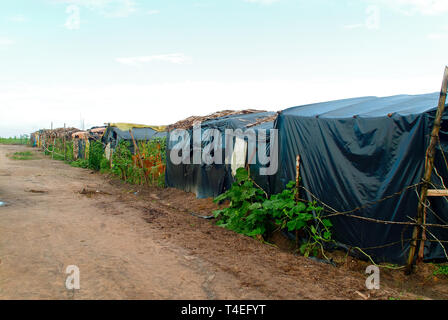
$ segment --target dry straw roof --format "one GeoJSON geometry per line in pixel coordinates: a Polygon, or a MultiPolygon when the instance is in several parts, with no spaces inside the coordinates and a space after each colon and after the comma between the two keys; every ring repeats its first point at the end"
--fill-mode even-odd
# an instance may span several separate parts
{"type": "Polygon", "coordinates": [[[169,131],[176,129],[188,129],[192,127],[196,122],[202,122],[219,118],[227,116],[236,115],[241,115],[259,113],[263,113],[267,111],[260,110],[248,109],[246,110],[241,110],[237,111],[233,110],[226,110],[220,111],[204,116],[192,116],[168,126],[169,131]]]}

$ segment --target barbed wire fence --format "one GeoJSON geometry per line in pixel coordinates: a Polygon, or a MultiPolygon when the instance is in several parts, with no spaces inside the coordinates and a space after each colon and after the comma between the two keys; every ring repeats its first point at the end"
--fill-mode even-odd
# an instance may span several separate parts
{"type": "MultiPolygon", "coordinates": [[[[359,247],[349,247],[348,251],[355,249],[359,251],[375,264],[374,259],[364,251],[390,247],[400,244],[403,249],[405,244],[416,240],[424,245],[426,242],[439,244],[442,249],[446,259],[448,260],[448,253],[447,248],[448,244],[448,240],[438,239],[428,228],[435,228],[448,229],[448,222],[438,214],[434,210],[429,199],[423,204],[424,208],[442,223],[426,223],[428,222],[419,223],[417,219],[409,215],[405,216],[409,221],[401,221],[383,220],[364,216],[357,213],[394,198],[402,195],[407,192],[414,191],[419,202],[420,200],[419,188],[425,183],[429,183],[433,188],[438,189],[448,190],[443,178],[435,166],[433,169],[435,175],[440,181],[439,187],[433,181],[424,181],[404,187],[403,189],[386,196],[378,200],[368,202],[353,209],[344,211],[339,211],[323,201],[306,187],[299,185],[299,188],[305,192],[309,197],[323,208],[322,210],[326,213],[325,218],[330,218],[343,216],[348,218],[361,220],[374,223],[388,225],[399,225],[404,226],[400,240],[375,246],[361,248],[359,247]],[[425,237],[404,239],[403,235],[407,227],[420,227],[431,236],[431,240],[425,237]]],[[[441,156],[448,172],[448,162],[439,138],[439,148],[441,156]]],[[[437,198],[441,198],[445,201],[448,201],[448,196],[440,196],[437,198]]],[[[311,202],[307,200],[302,197],[298,200],[305,202],[311,202]]],[[[417,207],[415,211],[417,214],[417,207]]]]}

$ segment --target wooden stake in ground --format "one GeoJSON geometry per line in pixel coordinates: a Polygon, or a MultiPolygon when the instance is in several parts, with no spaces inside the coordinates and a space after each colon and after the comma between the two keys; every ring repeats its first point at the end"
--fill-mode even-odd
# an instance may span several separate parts
{"type": "Polygon", "coordinates": [[[64,161],[68,160],[67,159],[66,152],[66,125],[64,122],[64,129],[63,140],[64,156],[64,161]]]}
{"type": "Polygon", "coordinates": [[[144,177],[147,185],[148,184],[149,186],[149,182],[148,175],[145,169],[142,158],[141,157],[139,149],[137,144],[135,140],[131,129],[130,128],[129,132],[131,136],[136,153],[142,168],[144,175],[144,177]]]}
{"type": "Polygon", "coordinates": [[[52,159],[54,159],[54,151],[56,142],[56,138],[53,139],[52,154],[52,159]]]}
{"type": "Polygon", "coordinates": [[[420,226],[414,227],[412,238],[406,269],[406,274],[411,274],[412,272],[413,263],[417,246],[419,233],[424,229],[420,225],[426,220],[425,213],[425,207],[427,199],[428,191],[434,165],[435,149],[436,144],[438,141],[442,118],[445,109],[448,80],[448,67],[445,67],[445,69],[437,112],[433,128],[429,145],[426,152],[425,171],[422,187],[420,193],[417,214],[417,222],[420,226]]]}
{"type": "MultiPolygon", "coordinates": [[[[300,198],[299,190],[300,192],[300,162],[301,158],[299,154],[296,158],[296,191],[295,198],[296,204],[299,200],[300,198]]],[[[299,248],[299,233],[297,229],[295,233],[296,239],[296,247],[299,248]]]]}

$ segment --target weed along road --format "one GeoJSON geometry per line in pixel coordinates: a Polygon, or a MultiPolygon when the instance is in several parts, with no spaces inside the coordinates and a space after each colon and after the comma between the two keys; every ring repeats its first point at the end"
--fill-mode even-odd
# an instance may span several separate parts
{"type": "Polygon", "coordinates": [[[192,195],[173,189],[138,188],[88,170],[72,167],[25,146],[0,146],[0,200],[7,205],[0,207],[0,299],[360,299],[364,297],[384,299],[401,294],[398,289],[383,285],[380,290],[368,291],[365,285],[366,276],[362,273],[334,267],[301,257],[219,227],[212,221],[199,218],[189,213],[209,215],[213,205],[209,200],[198,200],[192,195]],[[25,160],[15,160],[11,155],[18,152],[32,152],[25,160]]]}

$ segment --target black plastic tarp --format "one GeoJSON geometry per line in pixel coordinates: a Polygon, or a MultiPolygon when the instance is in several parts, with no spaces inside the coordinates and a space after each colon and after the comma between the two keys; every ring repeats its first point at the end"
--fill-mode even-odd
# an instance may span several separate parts
{"type": "MultiPolygon", "coordinates": [[[[172,131],[170,131],[167,140],[167,165],[165,178],[167,186],[177,188],[189,192],[195,193],[198,198],[204,198],[215,197],[222,193],[230,188],[234,180],[232,174],[230,164],[206,164],[202,162],[201,164],[175,164],[171,161],[170,154],[178,140],[171,139],[172,131]]],[[[251,129],[257,134],[257,140],[261,134],[266,133],[267,155],[269,156],[270,151],[269,147],[270,131],[273,127],[273,121],[264,122],[254,126],[251,125],[261,121],[258,120],[274,116],[275,112],[263,112],[259,113],[226,116],[212,120],[204,121],[201,125],[201,135],[203,136],[207,129],[218,129],[222,135],[222,141],[221,148],[218,152],[222,152],[222,158],[225,159],[225,129],[240,129],[244,132],[251,129]]],[[[263,167],[260,163],[257,155],[255,155],[255,164],[250,165],[251,175],[256,182],[264,189],[268,191],[272,188],[273,176],[263,176],[259,174],[259,169],[263,167]]],[[[187,132],[191,140],[187,142],[190,146],[190,159],[193,159],[193,131],[191,127],[187,132]]],[[[203,139],[202,149],[204,149],[208,143],[207,139],[203,139]]],[[[231,143],[236,143],[234,138],[231,143]]],[[[253,156],[248,153],[248,158],[253,156]]]]}
{"type": "MultiPolygon", "coordinates": [[[[280,192],[288,182],[295,179],[297,154],[301,157],[301,183],[303,188],[301,196],[313,201],[310,192],[327,205],[326,211],[346,212],[362,206],[363,208],[350,214],[387,221],[409,222],[409,217],[416,218],[418,199],[415,187],[402,192],[407,187],[421,182],[425,165],[425,154],[429,141],[439,97],[439,93],[421,95],[403,95],[383,98],[367,97],[320,103],[286,109],[280,113],[275,123],[279,136],[279,170],[276,176],[272,192],[280,192]],[[390,196],[389,200],[379,201],[390,196]]],[[[385,261],[399,263],[405,263],[413,228],[401,225],[381,224],[343,216],[332,217],[335,239],[348,246],[362,248],[379,262],[385,261]]],[[[431,207],[437,214],[438,218],[428,210],[428,223],[443,223],[448,220],[448,202],[443,198],[430,198],[431,207]]],[[[443,250],[431,235],[426,235],[433,241],[426,244],[425,259],[439,259],[444,258],[443,250]]],[[[448,174],[445,162],[438,146],[436,165],[439,174],[448,182],[448,174]]],[[[446,115],[441,134],[441,146],[448,152],[448,118],[446,115]]],[[[448,240],[447,229],[432,228],[428,230],[440,240],[448,240]]],[[[433,181],[440,187],[440,179],[434,176],[433,181]]]]}
{"type": "MultiPolygon", "coordinates": [[[[125,131],[121,130],[117,127],[109,126],[106,130],[102,138],[102,142],[106,144],[111,143],[111,148],[113,149],[122,141],[129,141],[131,150],[133,150],[132,138],[129,131],[125,131]]],[[[132,133],[136,141],[148,141],[152,139],[159,138],[163,138],[167,137],[167,132],[161,132],[153,129],[149,127],[143,128],[133,128],[132,133]]]]}

